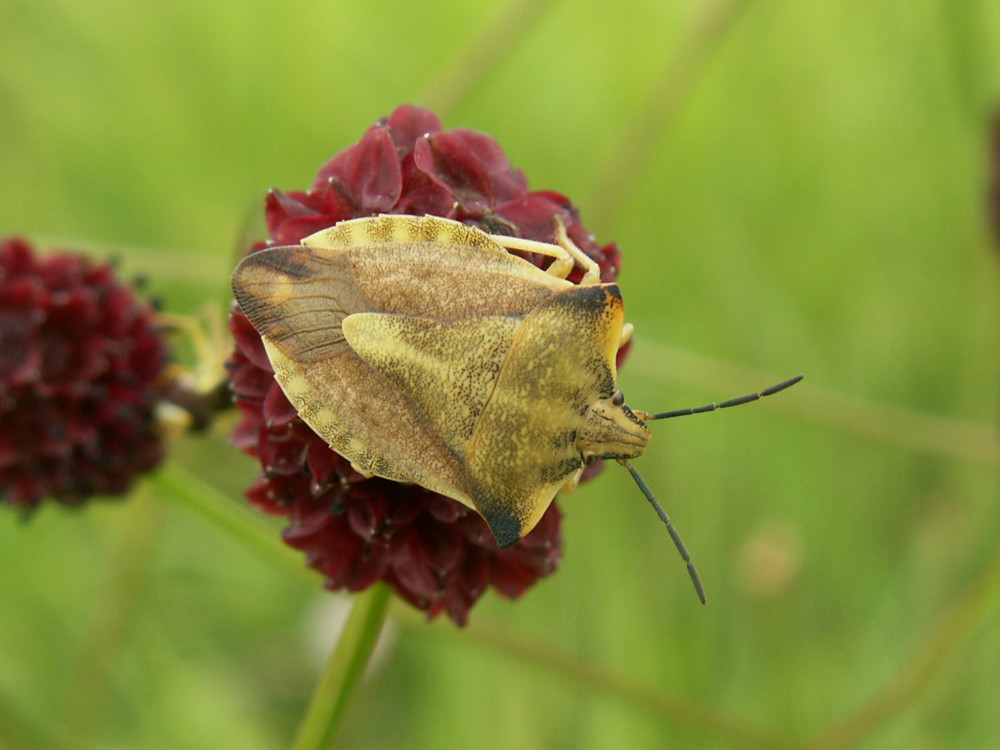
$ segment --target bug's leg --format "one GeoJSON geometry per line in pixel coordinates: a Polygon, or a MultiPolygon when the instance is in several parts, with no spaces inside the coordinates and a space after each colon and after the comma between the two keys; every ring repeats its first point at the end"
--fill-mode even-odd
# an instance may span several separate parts
{"type": "Polygon", "coordinates": [[[533,253],[553,258],[553,261],[545,271],[550,274],[559,278],[566,278],[574,267],[574,259],[565,248],[558,245],[504,235],[490,235],[496,242],[506,249],[533,253]]]}
{"type": "Polygon", "coordinates": [[[619,349],[626,345],[631,340],[634,330],[633,324],[629,323],[624,323],[618,347],[619,349]]]}
{"type": "Polygon", "coordinates": [[[366,479],[370,479],[376,475],[368,469],[357,464],[351,461],[351,468],[358,473],[362,475],[366,479]]]}
{"type": "Polygon", "coordinates": [[[583,471],[583,466],[567,478],[567,479],[564,485],[560,489],[561,492],[568,495],[573,493],[577,487],[581,478],[583,471]]]}
{"type": "Polygon", "coordinates": [[[559,278],[566,278],[577,263],[586,271],[580,283],[581,287],[600,283],[600,270],[597,263],[576,246],[568,236],[561,220],[556,217],[556,238],[557,244],[545,243],[527,239],[501,235],[491,235],[492,239],[506,249],[535,253],[554,258],[553,262],[546,271],[550,274],[559,278]]]}
{"type": "Polygon", "coordinates": [[[600,283],[600,269],[597,263],[583,252],[569,237],[564,224],[557,215],[556,220],[556,239],[559,247],[563,248],[585,271],[584,276],[580,283],[583,287],[600,283]]]}

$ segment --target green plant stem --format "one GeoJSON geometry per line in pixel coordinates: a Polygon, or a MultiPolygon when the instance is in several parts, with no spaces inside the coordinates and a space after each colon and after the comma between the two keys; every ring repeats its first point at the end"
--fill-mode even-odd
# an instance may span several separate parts
{"type": "Polygon", "coordinates": [[[174,462],[168,462],[151,477],[152,484],[175,500],[179,501],[220,527],[263,558],[268,560],[284,571],[293,573],[298,579],[316,584],[317,574],[307,569],[302,563],[300,554],[283,544],[276,529],[237,504],[230,498],[174,462]]]}
{"type": "Polygon", "coordinates": [[[390,596],[390,588],[382,582],[363,593],[355,595],[352,609],[342,634],[332,653],[297,733],[293,750],[327,750],[336,734],[349,702],[374,649],[386,618],[390,596]]]}
{"type": "MultiPolygon", "coordinates": [[[[975,464],[1000,467],[1000,431],[993,425],[922,413],[825,389],[810,380],[807,373],[806,379],[780,398],[772,401],[768,408],[893,445],[975,464]]],[[[629,374],[653,378],[661,385],[666,379],[705,391],[727,394],[758,389],[789,375],[756,370],[651,341],[643,341],[630,360],[629,374]]]]}
{"type": "Polygon", "coordinates": [[[86,630],[80,647],[77,651],[77,661],[70,673],[73,677],[67,692],[63,721],[58,724],[66,736],[79,740],[95,737],[106,710],[115,659],[128,639],[136,617],[142,610],[142,601],[156,555],[156,547],[161,535],[165,507],[161,503],[153,502],[145,485],[141,486],[123,509],[124,526],[120,532],[111,563],[107,567],[107,577],[88,613],[86,630]]]}
{"type": "MultiPolygon", "coordinates": [[[[366,592],[355,596],[352,610],[343,633],[334,650],[299,729],[294,747],[298,750],[326,750],[336,732],[350,699],[376,643],[387,614],[390,589],[380,582],[366,592]]],[[[163,467],[152,479],[153,484],[162,492],[183,503],[222,528],[247,546],[282,568],[315,585],[317,575],[303,566],[297,554],[282,544],[275,530],[235,504],[231,499],[176,464],[172,463],[163,467]]]]}
{"type": "Polygon", "coordinates": [[[698,10],[691,29],[662,69],[641,107],[606,154],[606,158],[593,181],[593,194],[581,203],[587,210],[587,224],[598,234],[608,231],[621,206],[630,196],[630,189],[641,182],[641,176],[651,162],[649,155],[671,126],[690,92],[700,77],[720,42],[751,0],[730,0],[726,2],[712,2],[698,10]]]}
{"type": "Polygon", "coordinates": [[[554,3],[550,0],[512,0],[501,7],[497,15],[485,21],[480,31],[470,35],[466,43],[424,90],[417,100],[424,103],[443,120],[447,120],[470,92],[486,78],[489,73],[504,56],[530,29],[547,8],[554,3]]]}
{"type": "Polygon", "coordinates": [[[51,706],[43,705],[37,710],[28,709],[23,703],[30,701],[30,697],[24,693],[0,692],[0,748],[55,748],[80,747],[83,738],[79,735],[72,735],[63,723],[53,719],[51,706]]]}
{"type": "Polygon", "coordinates": [[[813,742],[807,745],[808,750],[836,750],[853,747],[885,725],[894,716],[906,709],[928,686],[950,659],[969,639],[977,626],[981,624],[1000,594],[1000,546],[996,551],[983,572],[952,607],[936,630],[902,667],[894,678],[887,685],[866,701],[853,713],[837,723],[813,742]]]}

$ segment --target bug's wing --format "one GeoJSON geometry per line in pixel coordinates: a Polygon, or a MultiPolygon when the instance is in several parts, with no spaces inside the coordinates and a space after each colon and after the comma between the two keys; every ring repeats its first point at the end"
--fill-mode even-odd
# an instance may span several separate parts
{"type": "Polygon", "coordinates": [[[459,456],[464,455],[478,419],[494,389],[504,360],[510,348],[521,319],[507,316],[489,316],[447,323],[404,315],[376,313],[361,313],[348,316],[343,323],[344,334],[351,348],[381,374],[388,378],[424,413],[446,445],[459,456]]]}
{"type": "Polygon", "coordinates": [[[614,359],[624,322],[621,296],[615,284],[574,288],[535,309],[518,328],[492,395],[479,419],[465,457],[473,500],[503,547],[515,543],[533,528],[558,491],[581,466],[581,454],[575,442],[589,407],[599,396],[609,397],[615,388],[614,359]]]}
{"type": "Polygon", "coordinates": [[[384,215],[342,222],[304,239],[303,243],[320,259],[348,256],[352,283],[365,298],[370,310],[411,315],[441,321],[450,321],[492,315],[524,315],[556,293],[574,287],[570,282],[550,275],[523,259],[511,254],[484,232],[458,222],[430,216],[384,215]]]}
{"type": "Polygon", "coordinates": [[[341,332],[341,321],[350,313],[370,309],[367,301],[354,285],[349,260],[345,255],[322,258],[303,246],[281,246],[266,249],[247,256],[236,268],[232,281],[234,294],[241,308],[259,333],[289,357],[297,361],[309,363],[350,351],[341,332]]]}
{"type": "Polygon", "coordinates": [[[464,471],[461,463],[411,401],[401,396],[396,385],[355,354],[343,337],[342,322],[348,314],[369,309],[367,302],[351,282],[349,260],[345,255],[317,258],[307,247],[276,247],[247,256],[234,273],[233,288],[239,304],[261,336],[279,384],[304,421],[336,451],[353,462],[361,471],[398,481],[413,482],[459,500],[463,496],[464,471]]]}

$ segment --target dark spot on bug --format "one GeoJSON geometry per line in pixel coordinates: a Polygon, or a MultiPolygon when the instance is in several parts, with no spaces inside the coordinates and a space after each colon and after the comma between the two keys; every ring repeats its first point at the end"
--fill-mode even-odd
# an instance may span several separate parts
{"type": "Polygon", "coordinates": [[[477,223],[480,228],[488,234],[518,237],[517,227],[513,224],[502,217],[489,210],[477,223]]]}
{"type": "Polygon", "coordinates": [[[505,510],[498,513],[487,514],[487,521],[495,537],[498,544],[502,549],[508,547],[519,541],[521,537],[521,521],[505,510]]]}
{"type": "Polygon", "coordinates": [[[255,253],[247,256],[240,265],[246,268],[257,266],[264,267],[295,280],[310,279],[313,273],[312,265],[307,261],[312,253],[304,254],[302,246],[278,246],[267,249],[267,252],[255,253]]]}

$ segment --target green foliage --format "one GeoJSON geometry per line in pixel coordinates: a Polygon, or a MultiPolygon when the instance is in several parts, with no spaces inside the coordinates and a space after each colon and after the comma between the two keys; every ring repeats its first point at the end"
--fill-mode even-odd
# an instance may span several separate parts
{"type": "MultiPolygon", "coordinates": [[[[615,466],[562,502],[566,553],[561,571],[513,604],[488,595],[464,632],[443,621],[425,626],[397,609],[389,642],[349,709],[341,740],[352,748],[737,747],[760,745],[886,748],[987,747],[996,741],[1000,699],[996,681],[1000,448],[994,428],[1000,391],[1000,258],[985,219],[991,119],[1000,108],[1000,7],[993,0],[689,3],[435,3],[377,2],[110,4],[15,0],[0,11],[0,232],[118,255],[128,273],[146,273],[171,312],[198,313],[207,300],[223,311],[244,221],[267,187],[304,188],[325,158],[357,139],[374,118],[409,100],[440,110],[445,126],[488,130],[533,183],[574,197],[599,241],[617,240],[625,257],[621,283],[637,344],[619,379],[630,404],[650,411],[697,405],[758,389],[801,370],[808,380],[785,395],[721,414],[655,424],[650,450],[635,463],[680,528],[705,581],[709,605],[700,607],[669,539],[624,471],[615,466]]],[[[322,664],[312,639],[329,599],[293,556],[264,555],[150,482],[127,501],[94,504],[79,512],[44,507],[28,524],[0,513],[0,746],[287,748],[322,664]]],[[[173,460],[237,504],[255,468],[227,445],[228,423],[173,445],[173,460]]]]}

